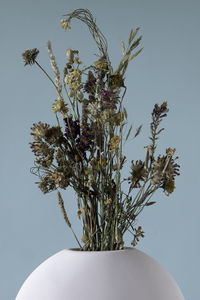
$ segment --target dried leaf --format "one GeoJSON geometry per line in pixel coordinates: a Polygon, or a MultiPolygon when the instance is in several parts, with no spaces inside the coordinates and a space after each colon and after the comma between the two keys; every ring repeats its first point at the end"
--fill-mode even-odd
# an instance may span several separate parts
{"type": "Polygon", "coordinates": [[[135,31],[131,30],[129,37],[129,44],[130,44],[137,34],[140,28],[138,26],[138,29],[137,27],[135,31]]]}
{"type": "Polygon", "coordinates": [[[156,134],[157,135],[159,135],[164,129],[165,128],[161,128],[156,134]]]}
{"type": "Polygon", "coordinates": [[[123,66],[124,65],[126,65],[124,64],[128,62],[130,57],[130,53],[128,54],[126,54],[126,57],[125,55],[122,61],[123,66]]]}
{"type": "Polygon", "coordinates": [[[123,110],[124,108],[124,113],[126,120],[127,118],[127,112],[124,106],[123,110]]]}
{"type": "Polygon", "coordinates": [[[137,137],[139,134],[142,128],[142,125],[140,125],[137,129],[134,137],[137,137]]]}
{"type": "Polygon", "coordinates": [[[125,54],[125,44],[123,40],[121,41],[122,47],[122,53],[124,57],[125,54]]]}
{"type": "Polygon", "coordinates": [[[150,206],[156,203],[155,201],[151,201],[153,202],[148,202],[144,205],[146,206],[150,206]]]}
{"type": "Polygon", "coordinates": [[[130,134],[133,127],[132,124],[130,127],[127,135],[125,140],[126,142],[130,134]]]}
{"type": "Polygon", "coordinates": [[[128,44],[130,45],[133,39],[133,35],[134,33],[133,29],[132,29],[129,36],[128,44]]]}
{"type": "Polygon", "coordinates": [[[140,36],[130,47],[130,51],[133,51],[139,44],[142,38],[142,36],[140,36]]]}
{"type": "Polygon", "coordinates": [[[135,58],[143,49],[142,47],[141,49],[134,54],[130,59],[129,57],[129,62],[135,58]]]}

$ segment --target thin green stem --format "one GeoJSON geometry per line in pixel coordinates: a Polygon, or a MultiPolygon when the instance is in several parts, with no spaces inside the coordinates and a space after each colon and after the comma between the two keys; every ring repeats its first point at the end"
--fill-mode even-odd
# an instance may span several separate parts
{"type": "Polygon", "coordinates": [[[49,75],[37,61],[35,61],[36,64],[44,73],[52,83],[56,89],[58,93],[58,89],[56,85],[53,80],[49,75]]]}

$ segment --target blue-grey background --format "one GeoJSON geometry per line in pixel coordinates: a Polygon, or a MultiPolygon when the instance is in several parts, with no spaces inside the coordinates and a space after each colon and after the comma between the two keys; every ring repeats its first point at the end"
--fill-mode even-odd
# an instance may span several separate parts
{"type": "MultiPolygon", "coordinates": [[[[177,282],[187,300],[200,300],[199,283],[199,271],[200,267],[199,254],[200,250],[199,227],[200,223],[199,219],[200,203],[198,185],[200,179],[199,170],[200,128],[199,124],[200,98],[200,2],[193,0],[187,1],[179,0],[129,0],[117,1],[75,0],[71,1],[37,0],[0,0],[0,36],[1,40],[0,53],[0,104],[0,135],[1,139],[0,154],[1,159],[0,172],[1,197],[0,208],[0,300],[13,300],[25,278],[45,259],[64,248],[77,247],[76,243],[61,216],[55,193],[43,195],[34,183],[36,178],[28,172],[33,163],[33,156],[28,144],[31,140],[30,128],[33,122],[40,121],[55,124],[55,118],[51,110],[51,106],[56,96],[54,89],[38,68],[34,66],[24,68],[21,56],[23,50],[36,47],[40,50],[39,62],[51,73],[47,52],[46,42],[50,39],[58,64],[62,71],[65,61],[65,48],[79,49],[81,59],[86,64],[97,59],[93,54],[97,52],[95,46],[85,26],[76,21],[72,21],[72,30],[65,32],[60,27],[60,17],[64,14],[81,7],[90,9],[96,18],[97,22],[109,41],[109,48],[113,65],[116,66],[121,57],[121,39],[127,40],[131,28],[141,27],[144,50],[129,67],[126,77],[128,91],[125,99],[130,121],[136,127],[143,123],[143,131],[137,139],[128,143],[125,150],[128,160],[144,158],[144,146],[148,144],[150,116],[154,103],[168,101],[170,112],[162,125],[167,129],[162,133],[159,143],[158,152],[164,152],[167,146],[176,147],[181,167],[181,176],[177,179],[175,192],[168,198],[162,192],[158,192],[154,198],[158,202],[155,206],[147,208],[140,217],[138,225],[142,225],[146,237],[138,244],[138,248],[155,258],[159,262],[170,272],[177,282]]],[[[76,232],[81,235],[81,228],[76,216],[75,195],[70,189],[63,194],[69,216],[76,232]]],[[[131,239],[127,235],[125,244],[129,247],[131,239]]]]}

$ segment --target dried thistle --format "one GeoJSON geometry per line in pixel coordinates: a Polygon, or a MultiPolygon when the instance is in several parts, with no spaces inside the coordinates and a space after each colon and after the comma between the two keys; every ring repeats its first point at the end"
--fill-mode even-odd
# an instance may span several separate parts
{"type": "Polygon", "coordinates": [[[42,178],[41,182],[37,183],[39,188],[40,188],[43,193],[44,194],[48,193],[52,191],[56,190],[56,186],[54,181],[50,179],[50,177],[48,176],[44,176],[46,177],[42,178]]]}
{"type": "Polygon", "coordinates": [[[140,160],[135,162],[133,161],[132,160],[131,169],[131,176],[127,179],[129,179],[131,184],[131,188],[137,188],[141,187],[141,182],[144,182],[145,179],[147,179],[148,173],[145,167],[145,163],[140,160]]]}
{"type": "Polygon", "coordinates": [[[44,138],[48,129],[49,129],[50,125],[45,123],[39,122],[38,123],[34,123],[32,128],[31,126],[31,132],[32,130],[31,134],[36,142],[38,140],[41,138],[44,138]]]}
{"type": "Polygon", "coordinates": [[[36,61],[36,59],[39,53],[39,50],[36,48],[31,49],[26,50],[22,53],[22,57],[24,61],[25,65],[24,63],[25,67],[27,65],[33,65],[36,61]]]}

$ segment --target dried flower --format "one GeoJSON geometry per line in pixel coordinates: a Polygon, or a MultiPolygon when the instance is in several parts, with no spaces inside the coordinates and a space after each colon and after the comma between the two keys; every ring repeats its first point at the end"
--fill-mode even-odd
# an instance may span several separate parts
{"type": "Polygon", "coordinates": [[[116,94],[112,91],[107,90],[103,90],[101,96],[101,98],[103,105],[104,108],[112,109],[116,109],[116,104],[118,100],[118,98],[116,94]]]}
{"type": "Polygon", "coordinates": [[[69,64],[73,64],[74,62],[74,51],[71,49],[67,49],[66,52],[66,54],[68,61],[69,64]]]}
{"type": "Polygon", "coordinates": [[[141,182],[145,180],[146,179],[148,174],[147,175],[147,170],[145,168],[145,164],[140,159],[138,162],[138,160],[134,163],[133,159],[132,161],[131,166],[131,175],[128,179],[130,180],[131,184],[131,188],[137,188],[141,187],[141,182]]]}
{"type": "Polygon", "coordinates": [[[55,102],[53,104],[52,109],[54,113],[60,112],[63,115],[68,114],[66,113],[70,110],[67,108],[67,104],[63,101],[65,100],[61,99],[59,100],[55,100],[55,102]]]}
{"type": "Polygon", "coordinates": [[[112,198],[108,198],[105,203],[106,205],[110,205],[112,202],[112,198]]]}
{"type": "Polygon", "coordinates": [[[60,127],[58,126],[54,126],[50,128],[46,131],[45,138],[46,142],[47,142],[51,145],[60,145],[60,144],[63,140],[63,134],[60,127]]]}
{"type": "Polygon", "coordinates": [[[52,173],[51,173],[50,177],[55,183],[59,188],[66,189],[66,188],[69,184],[68,178],[66,178],[65,174],[62,172],[56,171],[52,173]]]}
{"type": "Polygon", "coordinates": [[[86,235],[83,235],[81,239],[82,242],[85,243],[86,243],[88,239],[86,235]]]}
{"type": "Polygon", "coordinates": [[[119,113],[115,115],[115,123],[118,127],[124,119],[124,112],[119,112],[119,113]]]}
{"type": "Polygon", "coordinates": [[[64,119],[66,125],[65,130],[65,135],[67,138],[71,138],[76,139],[77,136],[80,135],[80,128],[79,121],[77,120],[73,121],[71,116],[68,117],[64,119]]]}
{"type": "Polygon", "coordinates": [[[58,202],[60,207],[65,221],[67,225],[71,228],[71,224],[68,217],[64,206],[64,202],[60,192],[57,193],[58,198],[58,202]]]}
{"type": "Polygon", "coordinates": [[[36,141],[32,143],[29,144],[32,146],[30,146],[32,150],[36,156],[40,156],[46,158],[44,157],[52,156],[54,152],[54,149],[51,148],[47,145],[48,144],[40,140],[38,141],[36,141]]]}
{"type": "Polygon", "coordinates": [[[45,176],[42,180],[42,181],[38,183],[38,187],[40,188],[43,193],[44,194],[48,193],[56,189],[56,186],[54,181],[50,179],[50,177],[49,176],[45,176]]]}
{"type": "Polygon", "coordinates": [[[119,73],[116,74],[111,76],[110,77],[110,85],[111,89],[115,89],[119,87],[124,87],[124,81],[122,75],[119,73]]]}
{"type": "Polygon", "coordinates": [[[157,116],[161,117],[165,117],[167,112],[169,111],[167,107],[167,103],[166,101],[162,103],[160,107],[158,104],[155,104],[152,114],[153,117],[159,117],[157,116]]]}
{"type": "Polygon", "coordinates": [[[78,218],[80,219],[82,212],[82,210],[80,209],[78,209],[77,214],[78,218]]]}
{"type": "Polygon", "coordinates": [[[85,127],[85,129],[84,127],[80,136],[81,137],[77,139],[77,146],[80,151],[85,152],[85,151],[90,149],[93,144],[94,137],[94,133],[93,132],[89,127],[85,127]]]}
{"type": "Polygon", "coordinates": [[[111,151],[115,151],[118,147],[120,140],[121,139],[117,136],[115,136],[111,138],[109,145],[110,145],[109,149],[110,153],[111,151]]]}
{"type": "Polygon", "coordinates": [[[32,133],[31,131],[31,136],[32,134],[35,141],[36,141],[43,137],[45,137],[45,135],[50,126],[50,125],[45,123],[39,122],[37,123],[38,124],[34,123],[32,128],[31,126],[32,133]]]}
{"type": "Polygon", "coordinates": [[[66,75],[65,78],[65,83],[68,84],[69,88],[74,91],[80,90],[82,88],[81,79],[81,71],[78,69],[76,69],[71,72],[71,73],[66,75]]]}
{"type": "Polygon", "coordinates": [[[65,30],[67,29],[71,29],[71,25],[70,27],[69,22],[68,20],[61,19],[60,23],[62,28],[65,30]]]}
{"type": "Polygon", "coordinates": [[[94,62],[95,67],[99,69],[107,69],[108,68],[108,64],[107,60],[105,56],[102,57],[97,61],[94,62]]]}
{"type": "Polygon", "coordinates": [[[22,53],[22,57],[24,61],[26,67],[27,64],[28,65],[33,65],[36,61],[36,59],[39,53],[39,50],[36,48],[31,49],[26,50],[22,53]]]}
{"type": "Polygon", "coordinates": [[[131,244],[132,244],[133,248],[134,247],[136,246],[138,242],[140,237],[144,238],[144,232],[142,231],[142,227],[140,226],[136,229],[135,227],[134,232],[134,239],[131,244]]]}
{"type": "MultiPolygon", "coordinates": [[[[179,165],[175,163],[175,161],[170,155],[170,159],[168,155],[162,157],[159,155],[153,166],[153,174],[151,179],[151,183],[158,186],[163,188],[163,190],[169,193],[173,192],[175,187],[174,182],[175,176],[180,175],[179,170],[179,165]]],[[[171,154],[174,153],[174,149],[168,150],[171,148],[168,148],[166,152],[168,153],[170,152],[171,154]]]]}
{"type": "Polygon", "coordinates": [[[59,100],[63,100],[62,91],[62,86],[60,78],[60,73],[56,62],[55,57],[53,54],[52,47],[51,48],[51,43],[49,40],[47,44],[49,56],[52,68],[54,73],[56,89],[57,89],[58,99],[59,100]]]}
{"type": "Polygon", "coordinates": [[[88,118],[95,123],[101,118],[101,106],[99,105],[95,102],[93,103],[88,103],[87,109],[88,113],[88,118]]]}
{"type": "Polygon", "coordinates": [[[95,88],[96,79],[91,71],[89,71],[88,74],[88,78],[84,86],[84,90],[85,92],[94,94],[95,92],[96,86],[95,88]]]}
{"type": "Polygon", "coordinates": [[[175,188],[175,183],[173,179],[168,179],[170,180],[165,179],[167,180],[164,180],[163,185],[162,187],[165,192],[169,195],[172,193],[173,193],[173,192],[175,188]]]}

